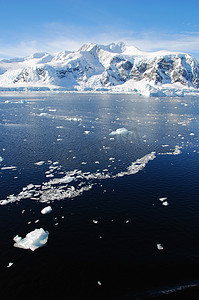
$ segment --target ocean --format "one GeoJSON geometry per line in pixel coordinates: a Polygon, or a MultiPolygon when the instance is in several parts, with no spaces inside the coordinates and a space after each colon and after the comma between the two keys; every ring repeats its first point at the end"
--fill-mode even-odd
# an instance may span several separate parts
{"type": "Polygon", "coordinates": [[[13,299],[17,297],[31,299],[153,299],[157,297],[178,297],[183,294],[188,299],[198,298],[199,274],[199,220],[198,216],[199,206],[199,98],[195,97],[148,98],[134,95],[125,95],[33,92],[31,93],[5,93],[0,95],[0,234],[1,241],[0,256],[0,299],[13,299]],[[33,251],[14,247],[13,238],[17,235],[24,238],[29,232],[42,228],[49,233],[47,244],[33,251]],[[40,210],[50,205],[53,211],[48,214],[42,214],[40,210]]]}

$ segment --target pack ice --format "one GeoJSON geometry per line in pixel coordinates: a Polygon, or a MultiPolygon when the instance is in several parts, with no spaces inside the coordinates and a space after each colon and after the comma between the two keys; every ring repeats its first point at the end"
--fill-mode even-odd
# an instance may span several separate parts
{"type": "Polygon", "coordinates": [[[49,232],[44,230],[45,229],[41,228],[39,229],[35,229],[35,230],[28,233],[25,238],[19,237],[21,236],[16,235],[13,239],[15,242],[14,247],[22,248],[25,249],[29,249],[33,251],[35,251],[37,248],[42,247],[47,243],[49,232]]]}

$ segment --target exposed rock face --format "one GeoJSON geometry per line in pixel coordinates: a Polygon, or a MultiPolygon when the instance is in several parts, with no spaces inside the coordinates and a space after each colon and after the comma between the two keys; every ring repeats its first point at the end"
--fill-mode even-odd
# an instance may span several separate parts
{"type": "Polygon", "coordinates": [[[134,47],[126,47],[124,43],[112,44],[106,46],[88,43],[75,52],[69,52],[65,51],[54,55],[43,53],[35,54],[25,58],[0,61],[0,87],[25,87],[30,86],[47,87],[52,88],[52,87],[75,90],[99,90],[105,88],[110,90],[118,86],[123,92],[123,86],[130,85],[127,87],[132,89],[142,82],[157,89],[169,84],[172,86],[178,84],[185,88],[199,89],[199,62],[192,56],[188,54],[176,53],[161,51],[153,53],[149,53],[143,52],[134,47]]]}

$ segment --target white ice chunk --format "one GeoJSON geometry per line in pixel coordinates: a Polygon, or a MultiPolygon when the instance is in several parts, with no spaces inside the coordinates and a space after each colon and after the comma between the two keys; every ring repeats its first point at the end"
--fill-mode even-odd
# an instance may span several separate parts
{"type": "Polygon", "coordinates": [[[22,238],[18,236],[18,235],[14,237],[14,241],[15,241],[14,247],[22,248],[25,249],[29,249],[33,251],[34,251],[38,248],[44,246],[47,242],[49,234],[50,233],[42,228],[39,229],[35,229],[35,230],[28,233],[25,238],[22,239],[22,238]]]}
{"type": "Polygon", "coordinates": [[[181,150],[180,149],[181,147],[177,146],[179,145],[176,145],[173,153],[174,155],[178,155],[181,154],[181,150]]]}
{"type": "Polygon", "coordinates": [[[51,116],[47,113],[41,113],[37,116],[42,116],[40,117],[45,116],[51,116]]]}
{"type": "Polygon", "coordinates": [[[157,244],[157,249],[159,250],[163,250],[163,246],[161,244],[157,244]]]}
{"type": "Polygon", "coordinates": [[[52,185],[55,184],[64,183],[68,183],[72,182],[75,178],[70,176],[66,176],[68,175],[65,176],[61,178],[55,178],[49,181],[51,182],[48,182],[52,185]]]}
{"type": "Polygon", "coordinates": [[[10,262],[7,266],[8,268],[12,266],[13,264],[13,262],[10,262]]]}
{"type": "Polygon", "coordinates": [[[0,155],[0,164],[3,160],[3,159],[0,155]]]}
{"type": "Polygon", "coordinates": [[[84,131],[84,134],[89,134],[91,132],[89,131],[84,131]]]}
{"type": "Polygon", "coordinates": [[[125,134],[129,134],[132,133],[125,128],[119,128],[115,131],[113,131],[108,135],[120,135],[125,134]]]}
{"type": "Polygon", "coordinates": [[[162,202],[168,199],[166,198],[168,197],[163,197],[158,199],[162,202]]]}
{"type": "Polygon", "coordinates": [[[162,204],[162,205],[167,206],[170,204],[166,201],[165,200],[162,204]]]}
{"type": "Polygon", "coordinates": [[[40,166],[38,165],[42,165],[46,162],[42,161],[39,161],[33,164],[40,166]]]}
{"type": "Polygon", "coordinates": [[[1,170],[14,170],[18,167],[14,166],[10,166],[6,167],[2,167],[1,170]]]}
{"type": "Polygon", "coordinates": [[[52,211],[52,207],[51,206],[47,206],[45,207],[41,210],[42,215],[43,214],[47,214],[51,212],[52,211]]]}

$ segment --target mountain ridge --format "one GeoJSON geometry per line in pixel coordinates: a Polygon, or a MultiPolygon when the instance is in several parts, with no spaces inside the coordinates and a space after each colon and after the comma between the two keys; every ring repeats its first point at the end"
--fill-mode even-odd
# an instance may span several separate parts
{"type": "Polygon", "coordinates": [[[129,93],[136,93],[148,96],[171,96],[187,94],[199,94],[199,63],[197,59],[189,54],[185,53],[165,51],[149,52],[144,52],[134,46],[127,46],[122,42],[105,45],[101,45],[93,43],[86,43],[77,51],[64,51],[53,54],[45,53],[47,52],[36,53],[23,58],[4,59],[0,60],[0,90],[40,90],[82,91],[100,92],[98,91],[129,93]]]}

